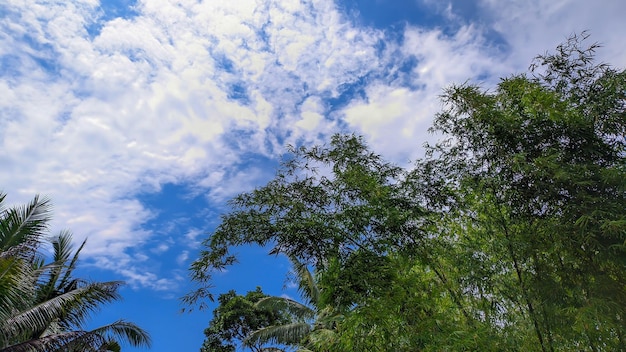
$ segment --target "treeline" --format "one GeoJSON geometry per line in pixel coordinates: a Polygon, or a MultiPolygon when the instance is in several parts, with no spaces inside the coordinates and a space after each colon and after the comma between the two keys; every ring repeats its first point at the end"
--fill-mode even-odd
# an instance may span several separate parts
{"type": "Polygon", "coordinates": [[[184,298],[189,304],[211,297],[211,274],[236,262],[232,248],[246,243],[272,247],[272,253],[290,256],[301,285],[302,303],[265,295],[258,289],[243,296],[231,292],[219,296],[220,303],[209,326],[203,351],[233,351],[240,345],[257,352],[293,348],[308,351],[626,351],[626,71],[594,62],[595,45],[585,46],[585,35],[571,38],[551,53],[537,57],[529,73],[503,78],[495,89],[489,91],[472,84],[453,85],[443,94],[444,110],[436,116],[431,130],[444,138],[439,143],[426,146],[427,156],[408,168],[397,167],[369,149],[358,135],[335,135],[327,146],[293,148],[271,182],[251,192],[240,194],[231,201],[232,210],[204,243],[204,249],[190,269],[200,288],[184,298]]]}

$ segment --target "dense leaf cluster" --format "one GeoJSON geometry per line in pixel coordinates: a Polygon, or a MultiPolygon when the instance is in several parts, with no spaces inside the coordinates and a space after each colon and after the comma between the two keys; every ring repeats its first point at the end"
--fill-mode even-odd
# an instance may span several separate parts
{"type": "MultiPolygon", "coordinates": [[[[236,351],[237,347],[243,345],[244,341],[249,335],[258,330],[269,326],[285,324],[290,321],[287,316],[282,310],[262,309],[255,304],[268,296],[262,292],[259,286],[254,291],[250,291],[244,296],[238,295],[232,290],[226,293],[222,294],[218,297],[219,306],[213,312],[213,318],[210,323],[208,328],[204,331],[206,338],[201,349],[202,352],[232,352],[236,351]]],[[[259,352],[264,350],[263,343],[253,342],[247,345],[252,351],[259,352]]]]}

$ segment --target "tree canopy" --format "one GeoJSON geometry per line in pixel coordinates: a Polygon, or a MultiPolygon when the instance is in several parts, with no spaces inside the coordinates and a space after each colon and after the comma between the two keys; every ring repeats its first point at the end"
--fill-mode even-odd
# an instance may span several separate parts
{"type": "Polygon", "coordinates": [[[321,351],[502,351],[610,351],[626,349],[626,212],[626,72],[594,61],[597,44],[586,45],[587,35],[583,33],[558,46],[556,52],[537,56],[529,72],[503,78],[495,88],[488,90],[470,83],[450,86],[443,94],[444,109],[436,116],[431,130],[444,138],[427,148],[427,156],[404,170],[371,151],[360,136],[335,135],[327,146],[292,148],[273,180],[266,185],[235,197],[217,229],[204,242],[204,249],[191,268],[192,278],[201,286],[185,298],[189,302],[211,297],[211,274],[237,262],[231,248],[248,243],[271,247],[271,254],[283,254],[314,267],[320,293],[319,306],[343,312],[333,331],[333,337],[314,347],[321,351]]]}

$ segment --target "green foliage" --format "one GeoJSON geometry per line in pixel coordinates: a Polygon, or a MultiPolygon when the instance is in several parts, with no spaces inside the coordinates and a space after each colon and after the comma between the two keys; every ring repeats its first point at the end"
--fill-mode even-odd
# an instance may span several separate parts
{"type": "Polygon", "coordinates": [[[376,293],[362,296],[360,300],[339,324],[337,336],[330,347],[330,351],[374,351],[463,350],[454,347],[466,346],[468,350],[475,350],[475,344],[467,344],[479,333],[476,328],[471,336],[467,321],[448,294],[446,289],[440,282],[435,273],[406,258],[392,257],[387,260],[388,269],[395,273],[393,280],[385,287],[378,287],[376,293]]]}
{"type": "Polygon", "coordinates": [[[332,306],[342,310],[347,309],[359,302],[364,298],[374,296],[379,296],[383,294],[397,277],[397,273],[390,262],[390,258],[385,255],[377,255],[369,251],[365,251],[357,250],[343,263],[336,259],[331,259],[324,271],[320,273],[320,285],[322,294],[321,301],[326,302],[332,306]]]}
{"type": "Polygon", "coordinates": [[[432,147],[432,158],[424,162],[424,169],[442,171],[429,181],[432,185],[445,184],[455,195],[453,200],[441,198],[432,205],[444,210],[441,215],[451,225],[442,232],[457,247],[456,266],[470,268],[458,277],[466,291],[474,293],[472,306],[476,313],[506,328],[507,337],[528,349],[549,350],[618,350],[624,348],[623,325],[626,303],[623,288],[626,280],[624,243],[626,239],[625,215],[622,210],[626,208],[625,142],[624,138],[626,74],[592,62],[596,44],[586,49],[581,48],[581,38],[575,37],[558,48],[557,54],[537,57],[535,70],[542,71],[531,78],[521,75],[502,80],[493,94],[471,85],[455,86],[447,90],[443,98],[448,108],[435,119],[434,130],[449,135],[450,140],[432,147]]]}
{"type": "Polygon", "coordinates": [[[290,157],[284,161],[275,178],[265,186],[248,193],[239,194],[230,203],[234,210],[223,217],[221,223],[212,235],[204,242],[205,248],[191,267],[192,279],[200,285],[199,289],[183,298],[188,303],[195,303],[203,298],[213,298],[207,288],[211,281],[212,273],[236,262],[236,257],[230,253],[230,247],[245,244],[272,245],[271,254],[281,253],[322,269],[332,260],[345,261],[357,250],[381,253],[391,250],[401,250],[415,244],[419,235],[420,208],[415,201],[405,197],[402,185],[402,170],[382,160],[380,156],[370,152],[358,136],[334,136],[329,148],[319,147],[293,149],[290,157]]]}
{"type": "MultiPolygon", "coordinates": [[[[232,352],[236,351],[238,346],[243,346],[243,341],[254,331],[270,326],[283,324],[288,322],[288,316],[281,310],[276,310],[260,308],[254,304],[267,297],[258,286],[255,291],[250,291],[244,296],[235,294],[235,291],[230,291],[218,297],[219,306],[213,311],[213,318],[209,324],[209,327],[204,331],[206,338],[201,349],[202,352],[207,352],[211,351],[232,352]]],[[[270,347],[266,345],[266,341],[255,341],[246,345],[253,351],[263,351],[270,347]]]]}

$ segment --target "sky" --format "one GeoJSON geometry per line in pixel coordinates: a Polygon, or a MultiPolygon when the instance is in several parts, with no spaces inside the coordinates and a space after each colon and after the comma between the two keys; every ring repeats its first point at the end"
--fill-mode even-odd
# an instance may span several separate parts
{"type": "MultiPolygon", "coordinates": [[[[51,231],[71,229],[76,242],[89,239],[82,255],[81,274],[92,280],[125,280],[124,301],[106,307],[91,324],[98,325],[121,318],[135,322],[153,334],[153,351],[199,351],[211,311],[180,314],[180,297],[192,289],[186,271],[207,236],[227,210],[226,200],[241,192],[248,191],[270,180],[287,145],[312,145],[324,143],[335,133],[358,133],[378,153],[403,166],[421,156],[423,143],[436,137],[427,132],[433,117],[442,107],[438,97],[452,83],[473,82],[490,88],[507,75],[525,72],[535,56],[552,50],[571,35],[588,29],[591,42],[602,43],[597,59],[617,67],[626,68],[626,46],[624,42],[626,2],[619,0],[474,0],[278,0],[75,0],[71,1],[1,0],[0,5],[0,189],[7,193],[9,204],[24,204],[36,194],[51,197],[55,208],[51,231]]],[[[260,285],[267,294],[298,296],[285,277],[289,267],[286,259],[267,255],[267,249],[249,246],[238,250],[241,263],[215,276],[215,295],[233,289],[243,293],[260,285]]]]}

